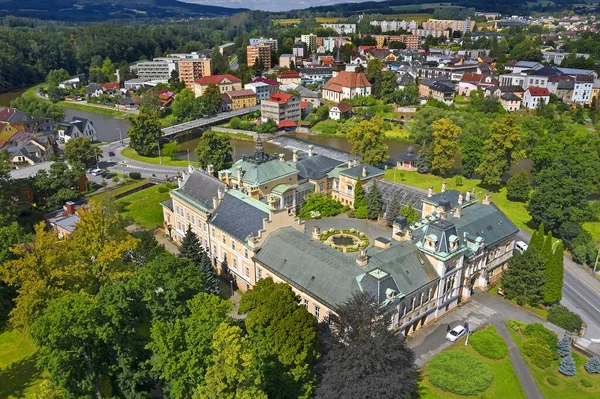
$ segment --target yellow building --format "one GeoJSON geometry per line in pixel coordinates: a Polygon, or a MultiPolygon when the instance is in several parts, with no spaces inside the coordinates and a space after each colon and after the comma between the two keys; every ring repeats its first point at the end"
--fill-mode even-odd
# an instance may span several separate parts
{"type": "Polygon", "coordinates": [[[332,198],[338,201],[344,205],[354,207],[354,198],[355,188],[359,178],[363,187],[371,180],[375,179],[380,180],[384,179],[385,171],[367,164],[360,165],[357,161],[348,161],[348,165],[344,166],[338,167],[328,174],[329,178],[333,179],[332,190],[332,198]]]}
{"type": "Polygon", "coordinates": [[[18,131],[18,130],[9,123],[7,122],[0,122],[0,148],[6,144],[18,131]]]}
{"type": "Polygon", "coordinates": [[[223,75],[219,75],[205,76],[201,78],[194,81],[194,92],[196,97],[202,96],[209,84],[214,84],[219,87],[220,93],[224,93],[235,90],[242,90],[242,81],[238,78],[230,74],[225,74],[223,75]]]}
{"type": "Polygon", "coordinates": [[[241,90],[236,90],[230,91],[224,94],[229,98],[230,106],[230,110],[234,111],[237,110],[255,106],[257,105],[257,101],[256,94],[253,90],[247,89],[243,89],[241,90]]]}

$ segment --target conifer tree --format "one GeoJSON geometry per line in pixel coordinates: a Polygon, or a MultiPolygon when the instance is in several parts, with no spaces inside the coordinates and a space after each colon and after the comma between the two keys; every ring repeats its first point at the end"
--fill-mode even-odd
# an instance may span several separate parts
{"type": "Polygon", "coordinates": [[[382,214],[383,204],[383,199],[376,182],[374,182],[372,189],[367,193],[366,198],[369,219],[377,219],[382,214]]]}
{"type": "Polygon", "coordinates": [[[211,294],[218,295],[220,294],[220,280],[218,275],[215,269],[212,265],[211,258],[206,252],[202,251],[201,259],[199,265],[200,271],[203,275],[204,279],[204,284],[205,286],[204,291],[211,294]]]}
{"type": "Polygon", "coordinates": [[[354,189],[354,209],[358,210],[357,209],[363,206],[367,206],[367,203],[365,195],[363,189],[360,177],[358,177],[355,188],[354,189]]]}
{"type": "Polygon", "coordinates": [[[388,202],[385,213],[386,218],[386,222],[388,226],[392,226],[400,211],[401,204],[400,204],[398,200],[395,196],[388,202]]]}
{"type": "Polygon", "coordinates": [[[562,357],[567,357],[565,356],[571,355],[570,338],[565,336],[559,341],[557,349],[557,354],[562,357]]]}
{"type": "Polygon", "coordinates": [[[576,373],[576,365],[574,360],[571,354],[570,354],[564,358],[561,362],[559,368],[559,372],[567,376],[574,376],[576,373]]]}
{"type": "Polygon", "coordinates": [[[552,258],[552,243],[553,239],[551,230],[550,232],[549,230],[544,240],[544,243],[541,250],[541,254],[545,260],[545,261],[549,263],[552,258]]]}
{"type": "Polygon", "coordinates": [[[600,372],[600,357],[596,356],[589,359],[584,366],[587,372],[591,374],[599,374],[600,372]]]}
{"type": "Polygon", "coordinates": [[[528,250],[534,250],[541,251],[544,243],[545,233],[545,228],[543,223],[541,223],[538,228],[538,229],[533,235],[528,247],[528,250]]]}
{"type": "Polygon", "coordinates": [[[181,244],[179,252],[179,257],[185,259],[189,260],[193,265],[199,266],[201,261],[203,250],[197,235],[193,231],[190,224],[188,228],[184,237],[181,244]]]}
{"type": "Polygon", "coordinates": [[[546,283],[544,291],[544,302],[548,304],[559,302],[562,298],[562,292],[564,273],[564,247],[562,242],[559,242],[547,265],[545,272],[546,278],[546,283]]]}

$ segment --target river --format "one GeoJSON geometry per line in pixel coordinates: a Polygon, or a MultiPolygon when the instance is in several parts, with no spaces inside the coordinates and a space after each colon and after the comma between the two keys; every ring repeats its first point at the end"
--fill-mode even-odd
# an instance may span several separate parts
{"type": "Polygon", "coordinates": [[[85,111],[74,110],[69,108],[64,108],[65,120],[70,120],[74,117],[89,119],[93,124],[97,131],[98,141],[109,142],[119,140],[119,128],[124,139],[130,126],[130,125],[128,120],[105,115],[98,114],[85,111]]]}
{"type": "Polygon", "coordinates": [[[8,107],[10,106],[10,102],[20,96],[24,93],[26,89],[20,89],[22,90],[12,91],[0,94],[0,108],[8,107]]]}

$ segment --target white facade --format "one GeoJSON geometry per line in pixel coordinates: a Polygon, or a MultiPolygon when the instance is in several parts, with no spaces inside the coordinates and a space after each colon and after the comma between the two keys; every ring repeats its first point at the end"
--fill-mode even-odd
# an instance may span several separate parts
{"type": "Polygon", "coordinates": [[[321,25],[325,29],[331,28],[332,29],[338,33],[342,35],[347,35],[356,33],[356,24],[333,23],[326,23],[321,25]]]}
{"type": "Polygon", "coordinates": [[[336,43],[334,39],[330,37],[329,37],[323,40],[323,48],[326,50],[324,51],[333,52],[336,46],[336,43]]]}
{"type": "Polygon", "coordinates": [[[317,45],[316,47],[316,42],[317,36],[313,34],[309,34],[307,35],[301,35],[301,42],[305,43],[308,50],[309,54],[315,51],[316,51],[317,45]]]}
{"type": "Polygon", "coordinates": [[[525,89],[531,86],[541,87],[548,88],[548,77],[546,76],[527,75],[523,73],[514,73],[510,74],[500,75],[500,86],[520,86],[525,89]]]}
{"type": "Polygon", "coordinates": [[[383,20],[384,21],[371,21],[370,24],[374,26],[380,26],[382,33],[393,31],[398,31],[401,29],[409,31],[413,31],[418,29],[418,23],[415,21],[395,20],[391,21],[387,21],[383,20]]]}
{"type": "Polygon", "coordinates": [[[572,99],[572,103],[577,104],[582,106],[587,105],[591,103],[593,84],[593,78],[592,80],[583,82],[575,81],[572,99]]]}
{"type": "Polygon", "coordinates": [[[270,94],[270,88],[268,84],[261,82],[252,82],[254,83],[249,83],[244,85],[244,89],[248,89],[254,91],[256,95],[257,99],[257,103],[261,103],[263,100],[267,100],[269,98],[270,94]]]}
{"type": "Polygon", "coordinates": [[[524,106],[528,109],[535,109],[542,101],[546,104],[548,104],[550,97],[549,96],[531,95],[529,88],[524,93],[522,102],[524,106]]]}
{"type": "Polygon", "coordinates": [[[357,96],[367,96],[371,94],[371,87],[343,87],[341,92],[330,90],[323,89],[322,93],[323,99],[336,102],[339,102],[345,99],[352,99],[357,96]]]}
{"type": "Polygon", "coordinates": [[[177,58],[167,59],[158,59],[158,58],[153,61],[147,61],[136,64],[138,78],[148,80],[166,80],[170,79],[172,72],[177,69],[177,58]]]}
{"type": "Polygon", "coordinates": [[[73,118],[73,120],[68,122],[64,122],[60,124],[58,131],[58,137],[66,142],[72,139],[79,138],[77,137],[89,138],[93,141],[97,141],[97,133],[95,128],[92,122],[84,119],[73,118]]]}
{"type": "MultiPolygon", "coordinates": [[[[543,50],[542,55],[544,58],[544,62],[548,63],[552,62],[556,65],[560,65],[565,58],[569,55],[569,53],[563,52],[544,51],[543,50]]],[[[586,59],[590,58],[590,54],[580,53],[576,53],[575,56],[578,57],[582,57],[586,59]]]]}

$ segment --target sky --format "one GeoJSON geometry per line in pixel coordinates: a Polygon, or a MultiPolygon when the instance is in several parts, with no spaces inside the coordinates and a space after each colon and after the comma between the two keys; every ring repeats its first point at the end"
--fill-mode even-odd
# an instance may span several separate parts
{"type": "Polygon", "coordinates": [[[269,11],[284,11],[292,9],[301,9],[316,6],[328,5],[340,3],[361,2],[368,0],[220,0],[216,1],[206,0],[179,0],[190,3],[203,4],[218,6],[240,8],[245,8],[269,11]]]}

